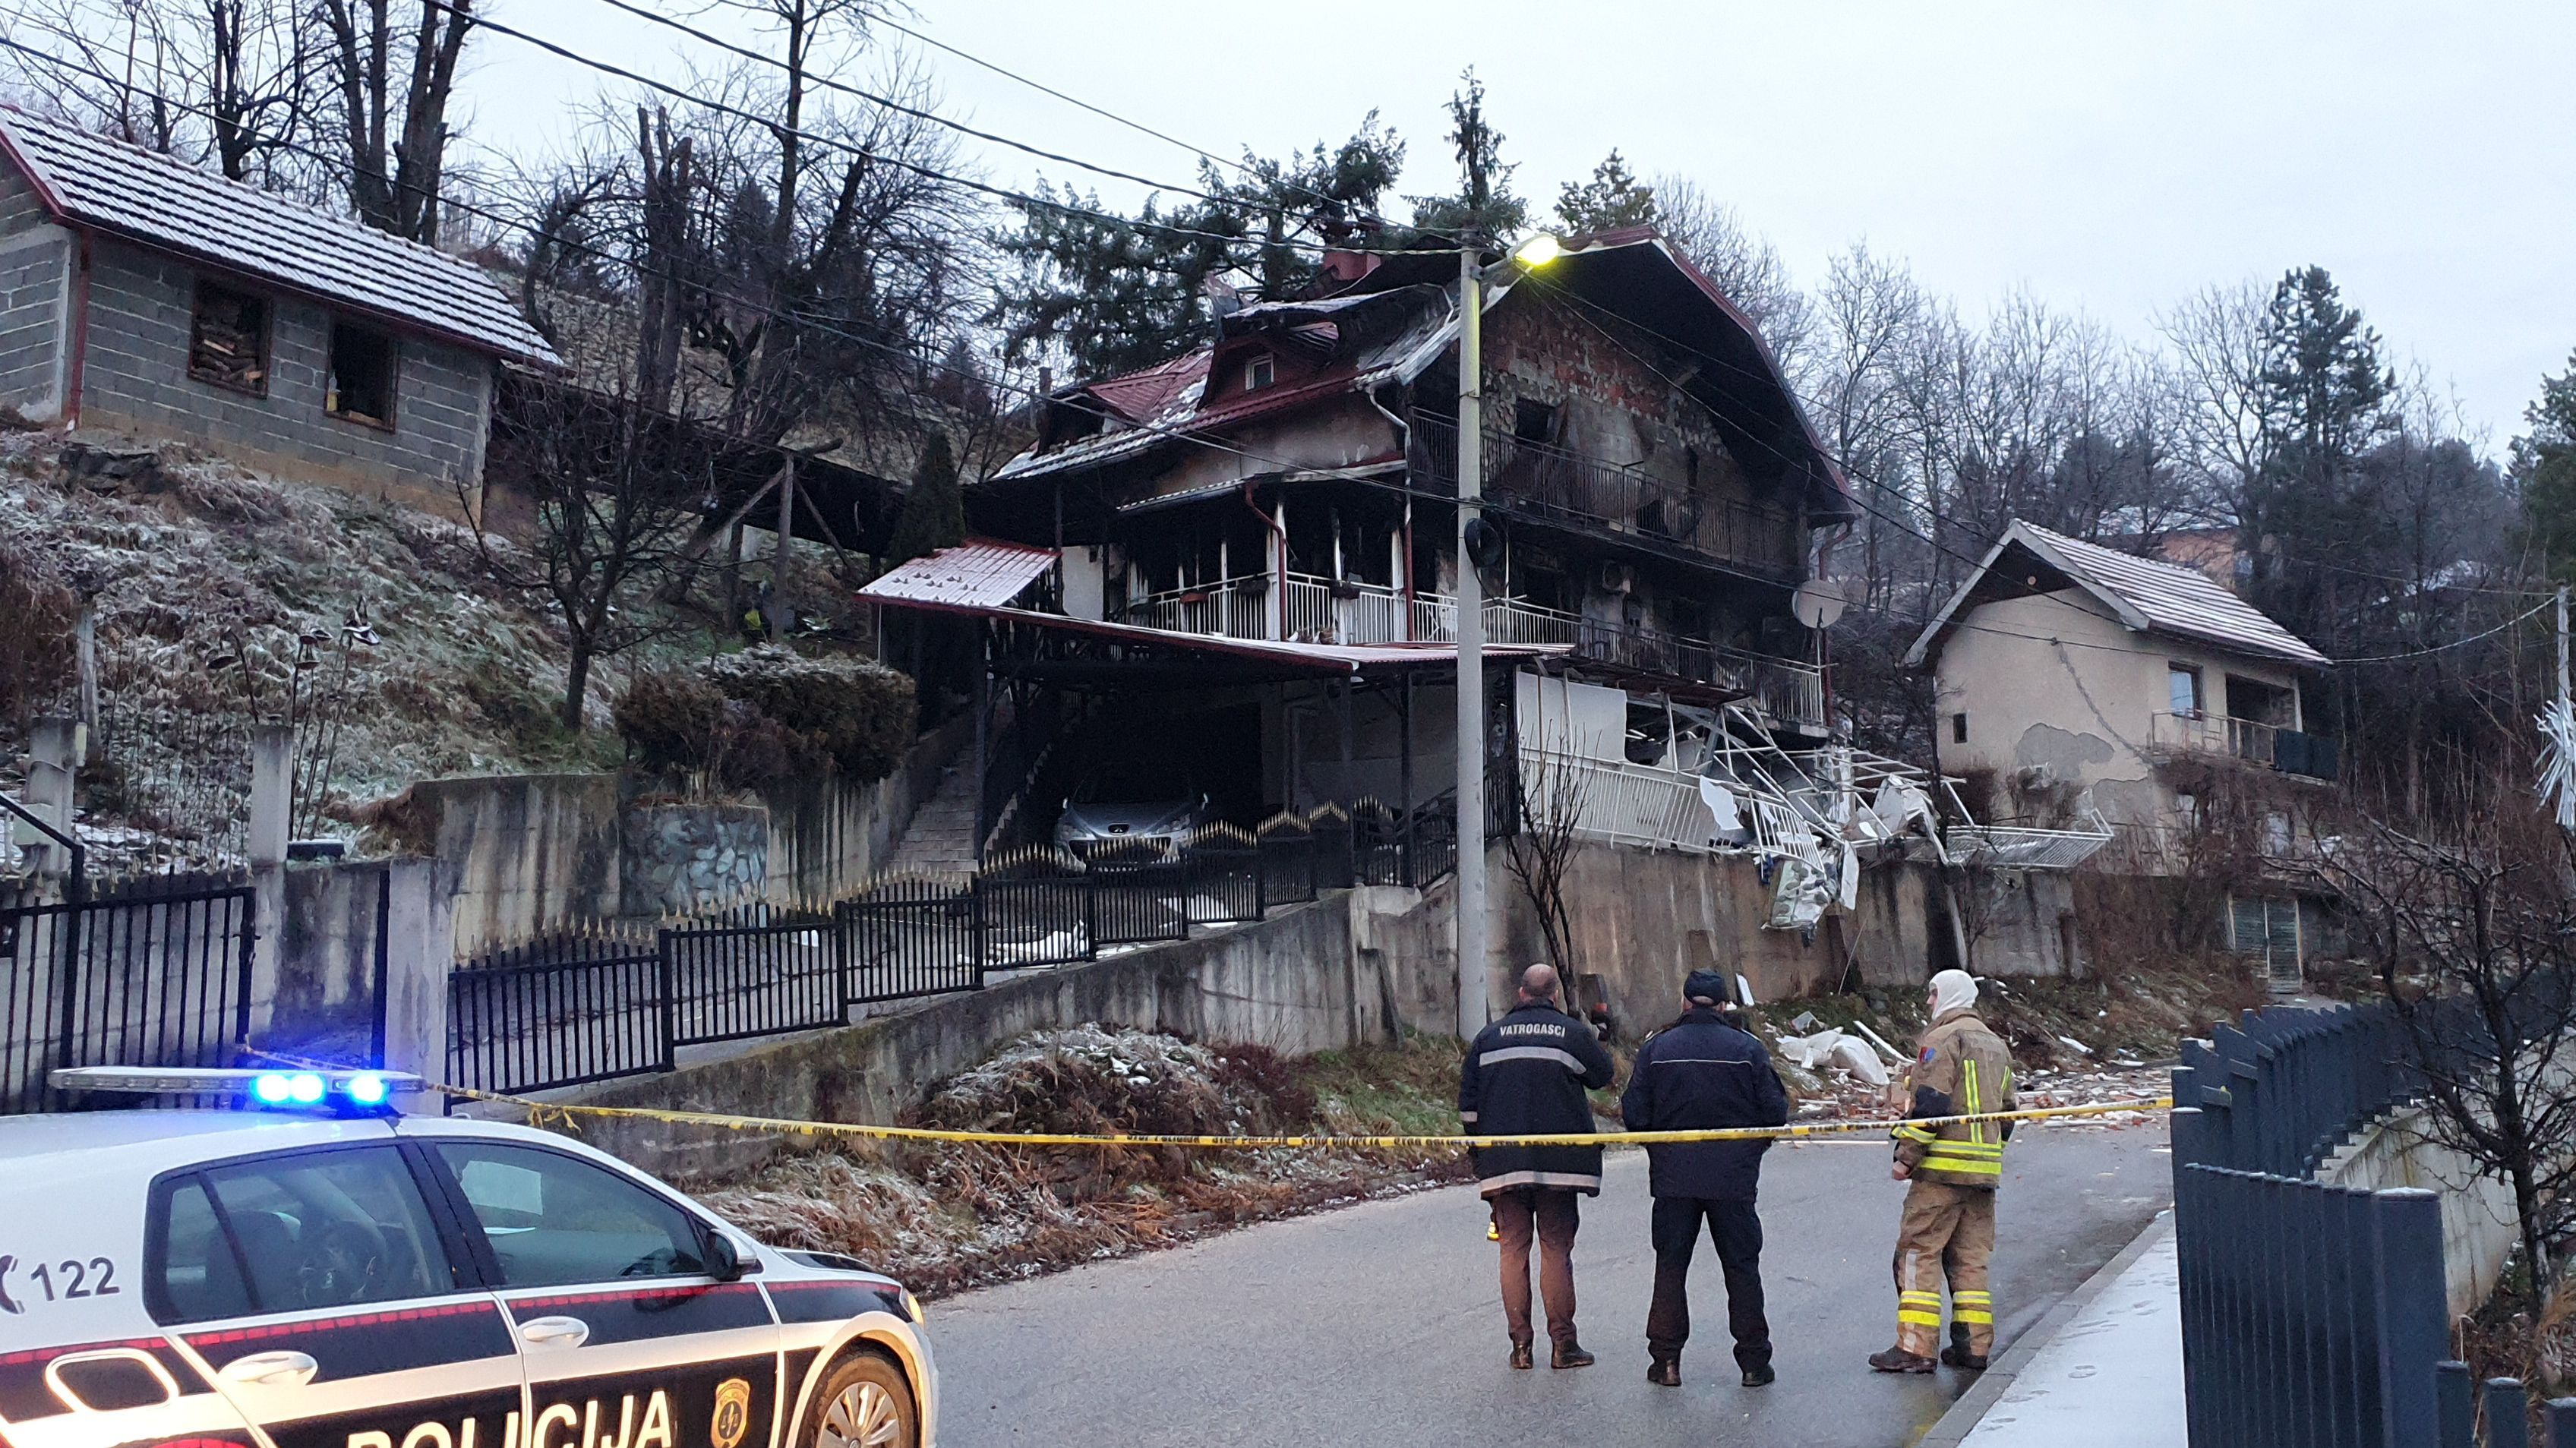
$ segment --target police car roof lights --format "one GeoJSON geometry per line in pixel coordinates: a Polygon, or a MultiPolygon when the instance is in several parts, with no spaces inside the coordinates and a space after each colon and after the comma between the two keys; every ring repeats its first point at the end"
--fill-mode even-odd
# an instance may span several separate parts
{"type": "Polygon", "coordinates": [[[266,1069],[242,1068],[174,1068],[101,1066],[57,1069],[48,1076],[54,1088],[75,1093],[232,1096],[263,1108],[307,1110],[328,1107],[371,1113],[388,1110],[393,1092],[421,1090],[423,1082],[412,1073],[358,1068],[266,1069]]]}

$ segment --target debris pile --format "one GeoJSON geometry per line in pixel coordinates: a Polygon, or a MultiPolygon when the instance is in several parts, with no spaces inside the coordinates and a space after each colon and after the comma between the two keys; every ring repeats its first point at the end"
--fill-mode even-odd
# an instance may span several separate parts
{"type": "MultiPolygon", "coordinates": [[[[696,1183],[700,1199],[738,1225],[780,1246],[847,1253],[901,1277],[920,1292],[945,1292],[1192,1239],[1228,1224],[1276,1217],[1455,1179],[1465,1172],[1461,1154],[1450,1151],[1227,1151],[1052,1149],[972,1144],[889,1148],[880,1160],[828,1153],[791,1159],[740,1180],[696,1183]]],[[[1165,1034],[1085,1025],[1027,1035],[935,1089],[909,1121],[948,1129],[1076,1134],[1423,1134],[1454,1130],[1455,1046],[1434,1040],[1293,1060],[1256,1046],[1202,1046],[1165,1034]]]]}

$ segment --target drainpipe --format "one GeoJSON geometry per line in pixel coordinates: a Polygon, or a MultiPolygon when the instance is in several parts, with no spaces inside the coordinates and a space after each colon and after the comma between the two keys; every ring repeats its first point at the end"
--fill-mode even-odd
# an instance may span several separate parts
{"type": "Polygon", "coordinates": [[[1405,637],[1409,640],[1414,638],[1415,579],[1413,557],[1413,498],[1409,471],[1412,430],[1409,420],[1384,405],[1373,389],[1362,392],[1371,404],[1395,426],[1402,440],[1402,452],[1407,461],[1408,475],[1404,497],[1401,533],[1401,566],[1405,637]]]}
{"type": "Polygon", "coordinates": [[[1287,540],[1283,522],[1262,510],[1255,499],[1254,489],[1261,475],[1248,475],[1243,480],[1243,502],[1261,520],[1273,538],[1269,618],[1271,640],[1285,638],[1287,540]]]}
{"type": "Polygon", "coordinates": [[[91,237],[86,231],[78,231],[76,252],[72,262],[78,267],[77,292],[73,300],[69,354],[66,362],[62,404],[58,418],[66,431],[78,429],[85,374],[93,261],[91,237]]]}

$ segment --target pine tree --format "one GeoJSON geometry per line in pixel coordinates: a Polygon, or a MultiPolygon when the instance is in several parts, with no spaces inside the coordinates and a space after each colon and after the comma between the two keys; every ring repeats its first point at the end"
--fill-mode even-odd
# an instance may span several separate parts
{"type": "Polygon", "coordinates": [[[1590,234],[1626,227],[1658,224],[1660,212],[1653,187],[1639,183],[1615,147],[1595,169],[1589,183],[1563,183],[1556,208],[1558,218],[1570,234],[1590,234]]]}
{"type": "Polygon", "coordinates": [[[1459,161],[1462,189],[1452,196],[1415,197],[1415,228],[1447,237],[1467,233],[1493,239],[1510,238],[1527,225],[1527,205],[1509,189],[1509,178],[1517,166],[1500,161],[1500,147],[1505,136],[1491,125],[1484,112],[1485,90],[1471,66],[1460,74],[1466,89],[1454,93],[1448,105],[1454,127],[1448,138],[1459,161]]]}
{"type": "Polygon", "coordinates": [[[2289,271],[2277,286],[2263,322],[2264,364],[2257,379],[2270,446],[2267,463],[2250,478],[2239,511],[2241,542],[2256,560],[2252,601],[2303,636],[2332,647],[2338,615],[2333,574],[2319,566],[2335,555],[2356,555],[2375,546],[2386,526],[2377,503],[2377,475],[2362,465],[2364,455],[2394,431],[2394,373],[2382,362],[2380,337],[2342,297],[2327,270],[2312,266],[2289,271]]]}
{"type": "Polygon", "coordinates": [[[1274,159],[1245,153],[1239,174],[1203,162],[1198,188],[1211,197],[1165,212],[1152,197],[1131,221],[1107,216],[1097,196],[1039,188],[1039,202],[1022,205],[1022,226],[996,239],[1001,252],[1017,264],[1018,276],[985,320],[1004,328],[1003,351],[1013,361],[1052,349],[1064,355],[1079,376],[1105,376],[1163,361],[1208,336],[1212,293],[1230,290],[1272,300],[1302,295],[1320,271],[1317,245],[1374,222],[1381,198],[1401,168],[1404,144],[1371,113],[1349,140],[1274,159]]]}
{"type": "Polygon", "coordinates": [[[2525,412],[2532,431],[2513,442],[2511,471],[2520,488],[2524,525],[2529,541],[2545,559],[2552,575],[2561,579],[2576,578],[2576,356],[2571,356],[2567,373],[2543,378],[2541,395],[2525,412]]]}
{"type": "Polygon", "coordinates": [[[944,432],[933,432],[924,448],[887,548],[887,560],[897,562],[920,557],[964,541],[965,524],[958,468],[950,441],[944,432]]]}

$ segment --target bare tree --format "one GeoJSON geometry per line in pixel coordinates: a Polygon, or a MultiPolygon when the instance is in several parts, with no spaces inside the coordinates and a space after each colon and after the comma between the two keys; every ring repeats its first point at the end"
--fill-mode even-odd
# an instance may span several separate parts
{"type": "Polygon", "coordinates": [[[17,19],[43,38],[37,49],[62,60],[12,51],[9,62],[73,120],[129,142],[211,164],[228,179],[280,186],[301,181],[305,171],[288,152],[301,141],[311,113],[318,55],[313,14],[295,0],[29,0],[17,19]]]}
{"type": "Polygon", "coordinates": [[[1654,177],[1650,187],[1658,229],[1754,323],[1783,365],[1795,373],[1814,321],[1810,298],[1796,286],[1777,248],[1767,239],[1746,229],[1734,207],[1719,201],[1696,182],[1676,174],[1654,177]]]}
{"type": "Polygon", "coordinates": [[[2550,1245],[2576,1227],[2576,962],[2576,849],[2511,781],[2495,781],[2483,819],[2439,837],[2374,825],[2329,858],[2326,872],[2367,930],[2379,991],[2400,1024],[2405,1066],[2419,1083],[2434,1137],[2512,1187],[2523,1256],[2537,1297],[2545,1297],[2559,1273],[2550,1245]]]}
{"type": "Polygon", "coordinates": [[[324,62],[336,110],[337,148],[346,171],[347,200],[364,223],[406,239],[435,243],[439,235],[441,194],[451,133],[447,118],[465,42],[474,25],[474,0],[319,0],[324,62]],[[397,27],[396,4],[409,12],[397,27]]]}
{"type": "Polygon", "coordinates": [[[1573,980],[1578,965],[1566,880],[1574,857],[1590,791],[1590,778],[1573,756],[1559,749],[1524,752],[1515,771],[1519,826],[1506,836],[1508,869],[1537,916],[1551,959],[1563,977],[1573,980]]]}

